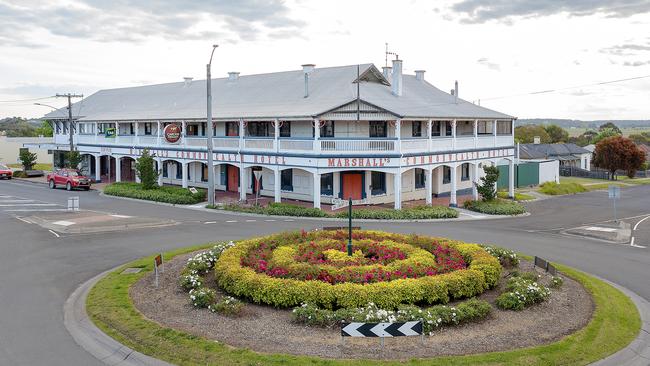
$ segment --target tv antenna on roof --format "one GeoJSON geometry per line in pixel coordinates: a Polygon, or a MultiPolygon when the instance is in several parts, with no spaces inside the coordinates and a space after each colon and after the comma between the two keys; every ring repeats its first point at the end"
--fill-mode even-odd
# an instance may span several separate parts
{"type": "Polygon", "coordinates": [[[385,43],[385,66],[388,67],[388,59],[389,55],[391,55],[395,56],[395,59],[398,60],[399,58],[398,54],[393,52],[390,52],[388,47],[388,43],[385,43]]]}

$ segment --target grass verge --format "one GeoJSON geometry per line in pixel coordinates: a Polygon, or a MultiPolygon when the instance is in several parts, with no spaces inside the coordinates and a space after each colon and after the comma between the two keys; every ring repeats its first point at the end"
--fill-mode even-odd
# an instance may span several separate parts
{"type": "MultiPolygon", "coordinates": [[[[608,356],[628,345],[639,333],[641,322],[637,309],[631,300],[618,290],[602,281],[569,267],[556,265],[560,271],[581,283],[592,296],[595,306],[593,317],[586,327],[552,344],[510,351],[471,355],[411,360],[407,362],[367,360],[331,360],[312,357],[280,354],[261,354],[245,349],[232,348],[227,345],[165,327],[144,318],[133,305],[128,294],[129,287],[146,273],[152,271],[153,257],[147,257],[130,263],[101,279],[91,290],[87,300],[87,312],[94,323],[103,331],[120,342],[142,353],[179,365],[203,365],[207,364],[230,365],[378,365],[450,365],[454,366],[469,365],[585,365],[608,356]],[[143,268],[142,272],[135,274],[119,274],[126,266],[143,268]]],[[[182,249],[166,253],[164,258],[169,259],[176,255],[210,247],[205,245],[182,249]]]]}
{"type": "MultiPolygon", "coordinates": [[[[515,192],[515,201],[528,201],[533,200],[536,198],[533,196],[528,194],[517,192],[515,192]]],[[[508,192],[506,191],[499,191],[497,194],[499,198],[506,199],[508,199],[508,192]]]]}
{"type": "Polygon", "coordinates": [[[525,213],[526,211],[525,207],[515,201],[500,199],[496,199],[491,201],[464,201],[463,207],[469,210],[492,215],[516,215],[525,213]]]}
{"type": "MultiPolygon", "coordinates": [[[[46,163],[36,163],[32,168],[32,170],[52,171],[52,164],[46,163]]],[[[23,167],[22,164],[7,164],[8,167],[21,169],[21,171],[23,167]]]]}
{"type": "Polygon", "coordinates": [[[185,188],[173,186],[167,186],[157,187],[153,189],[147,190],[142,189],[141,183],[123,182],[119,182],[108,185],[104,188],[103,194],[160,202],[175,204],[194,204],[204,201],[206,193],[204,189],[197,189],[198,193],[193,193],[185,188]]]}
{"type": "Polygon", "coordinates": [[[578,183],[571,182],[565,183],[546,182],[539,186],[539,190],[541,193],[549,195],[562,195],[573,194],[577,193],[586,192],[587,190],[584,186],[578,183]]]}

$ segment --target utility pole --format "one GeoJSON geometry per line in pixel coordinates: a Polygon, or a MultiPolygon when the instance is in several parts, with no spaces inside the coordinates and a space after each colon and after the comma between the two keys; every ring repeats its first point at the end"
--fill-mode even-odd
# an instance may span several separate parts
{"type": "MultiPolygon", "coordinates": [[[[214,52],[219,45],[214,44],[209,62],[206,66],[207,74],[206,82],[207,86],[207,145],[208,160],[207,158],[208,166],[208,204],[212,206],[215,204],[214,169],[213,164],[213,140],[212,142],[213,134],[212,111],[211,68],[211,65],[214,52]]],[[[240,184],[244,187],[244,181],[240,184]]]]}
{"type": "Polygon", "coordinates": [[[67,97],[68,103],[68,110],[69,132],[69,136],[70,152],[74,151],[73,134],[73,125],[72,112],[71,105],[72,107],[71,98],[83,98],[83,95],[73,94],[69,93],[65,94],[58,94],[57,92],[56,97],[67,97]]]}

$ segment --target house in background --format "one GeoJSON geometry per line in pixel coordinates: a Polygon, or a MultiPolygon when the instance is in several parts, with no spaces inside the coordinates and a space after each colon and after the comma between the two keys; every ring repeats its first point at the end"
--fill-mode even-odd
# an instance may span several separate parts
{"type": "Polygon", "coordinates": [[[646,161],[650,161],[650,146],[649,146],[645,144],[637,144],[637,147],[645,153],[646,157],[646,161]]]}
{"type": "Polygon", "coordinates": [[[592,156],[592,152],[575,144],[569,143],[560,143],[556,144],[519,144],[519,160],[537,160],[541,159],[548,160],[558,160],[560,166],[569,166],[579,168],[586,170],[590,170],[592,156]]]}

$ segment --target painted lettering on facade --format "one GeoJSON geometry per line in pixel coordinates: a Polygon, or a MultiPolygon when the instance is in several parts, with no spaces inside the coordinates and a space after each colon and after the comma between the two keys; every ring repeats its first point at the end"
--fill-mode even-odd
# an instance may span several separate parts
{"type": "Polygon", "coordinates": [[[390,158],[328,158],[328,167],[343,167],[347,168],[352,167],[383,167],[388,164],[390,164],[390,158]]]}

